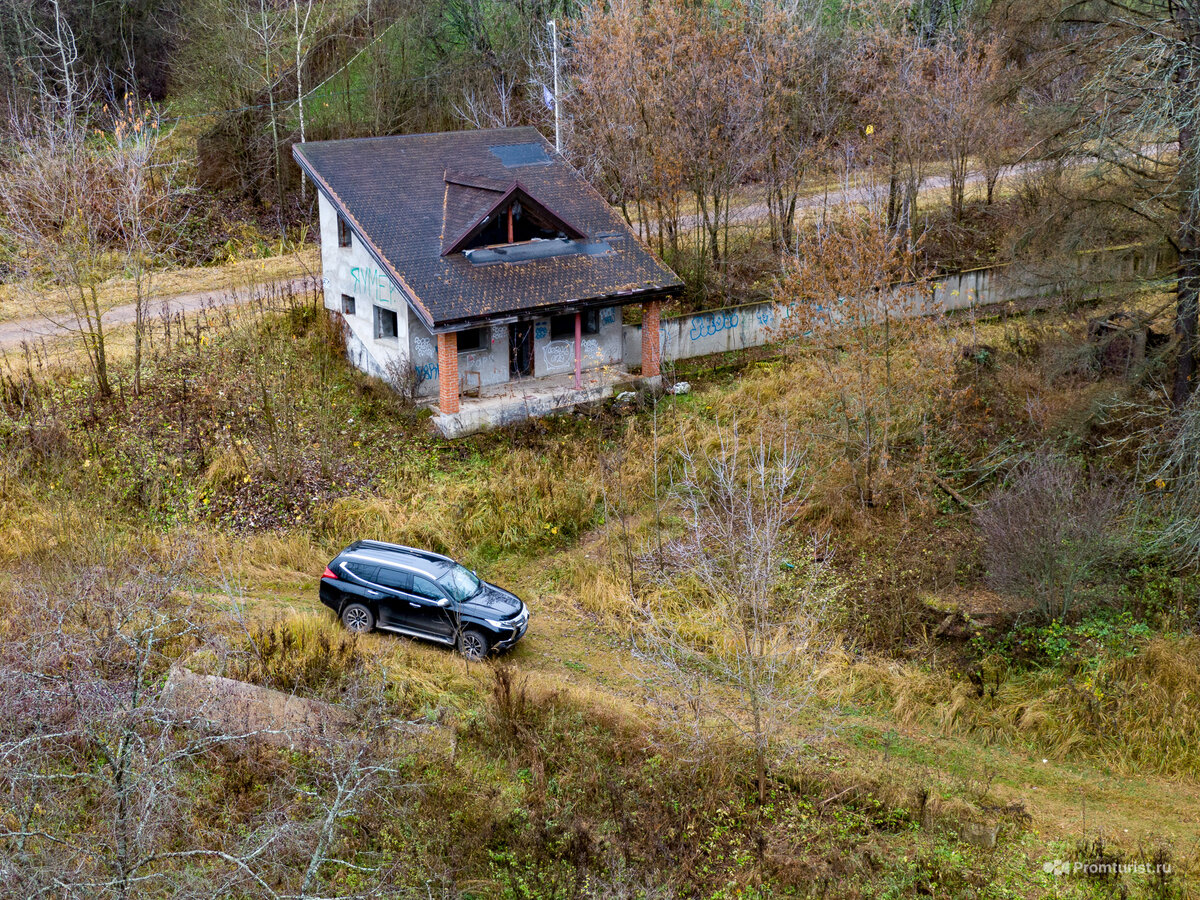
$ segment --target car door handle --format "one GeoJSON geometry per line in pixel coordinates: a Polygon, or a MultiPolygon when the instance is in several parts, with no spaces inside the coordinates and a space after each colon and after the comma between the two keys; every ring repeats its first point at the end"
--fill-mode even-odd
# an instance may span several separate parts
{"type": "Polygon", "coordinates": [[[369,597],[376,598],[382,597],[384,595],[380,592],[371,590],[367,590],[367,594],[369,597]]]}
{"type": "Polygon", "coordinates": [[[410,607],[419,609],[421,608],[421,604],[414,602],[410,601],[409,603],[410,607]]]}

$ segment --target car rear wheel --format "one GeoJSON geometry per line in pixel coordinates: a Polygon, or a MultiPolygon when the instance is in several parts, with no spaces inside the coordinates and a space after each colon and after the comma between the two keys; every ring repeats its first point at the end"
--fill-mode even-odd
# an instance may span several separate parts
{"type": "Polygon", "coordinates": [[[342,612],[341,619],[346,629],[354,633],[368,633],[374,628],[374,616],[366,606],[356,603],[346,605],[342,612]]]}
{"type": "Polygon", "coordinates": [[[458,644],[460,653],[469,660],[476,661],[483,660],[487,655],[489,648],[489,643],[487,637],[476,629],[467,628],[460,633],[458,644]]]}

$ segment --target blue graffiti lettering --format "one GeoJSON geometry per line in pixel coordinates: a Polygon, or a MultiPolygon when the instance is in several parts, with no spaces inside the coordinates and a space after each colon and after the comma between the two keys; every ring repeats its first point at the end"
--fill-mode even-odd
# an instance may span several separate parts
{"type": "Polygon", "coordinates": [[[549,332],[548,325],[544,323],[538,323],[535,328],[535,340],[543,340],[547,337],[549,332]]]}
{"type": "Polygon", "coordinates": [[[605,308],[602,313],[602,320],[604,324],[609,325],[613,324],[616,320],[616,314],[614,310],[610,308],[605,308]]]}
{"type": "Polygon", "coordinates": [[[423,382],[432,380],[438,377],[439,373],[439,363],[417,364],[414,368],[419,380],[423,382]]]}
{"type": "Polygon", "coordinates": [[[714,335],[722,331],[737,328],[739,321],[739,314],[735,311],[725,311],[727,312],[710,313],[694,316],[691,321],[690,340],[695,340],[714,335]]]}
{"type": "Polygon", "coordinates": [[[372,267],[354,267],[349,271],[355,286],[355,295],[370,301],[382,303],[393,303],[398,292],[390,277],[372,267]]]}

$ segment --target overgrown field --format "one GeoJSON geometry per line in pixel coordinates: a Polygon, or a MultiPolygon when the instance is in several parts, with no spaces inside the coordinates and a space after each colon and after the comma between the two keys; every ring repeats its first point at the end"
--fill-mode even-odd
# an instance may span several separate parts
{"type": "Polygon", "coordinates": [[[234,314],[185,319],[153,337],[140,396],[126,387],[101,405],[84,375],[49,358],[8,357],[3,375],[0,553],[3,557],[0,880],[9,896],[882,897],[1193,897],[1198,861],[1200,698],[1195,577],[1189,558],[1191,415],[1172,415],[1162,395],[1163,361],[1087,343],[1087,309],[846,333],[676,371],[692,391],[588,410],[452,443],[434,437],[424,414],[345,366],[338,334],[311,298],[281,296],[234,314]],[[356,537],[375,537],[449,552],[527,599],[534,614],[530,635],[496,665],[471,665],[444,651],[385,636],[349,637],[315,600],[315,581],[329,557],[356,537]],[[206,730],[172,706],[164,685],[178,666],[333,704],[351,714],[306,740],[206,730]],[[1048,872],[1054,860],[1144,867],[1111,876],[1048,872]],[[741,561],[757,558],[769,590],[748,607],[741,561]],[[729,526],[728,509],[742,510],[755,527],[729,526]]]}

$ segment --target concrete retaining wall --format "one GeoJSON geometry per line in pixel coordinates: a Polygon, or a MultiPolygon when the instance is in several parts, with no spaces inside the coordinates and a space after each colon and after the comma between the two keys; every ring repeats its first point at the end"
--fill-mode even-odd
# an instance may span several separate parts
{"type": "MultiPolygon", "coordinates": [[[[1014,266],[984,268],[933,278],[926,308],[931,312],[947,312],[1002,303],[1055,297],[1071,291],[1083,291],[1092,296],[1112,296],[1128,289],[1127,279],[1148,279],[1167,267],[1165,250],[1137,246],[1078,255],[1077,270],[1052,283],[1014,266]]],[[[664,362],[762,346],[780,338],[780,327],[791,313],[783,304],[763,302],[662,319],[660,328],[661,358],[664,362]]],[[[624,325],[624,366],[632,367],[641,365],[641,325],[624,325]]]]}

